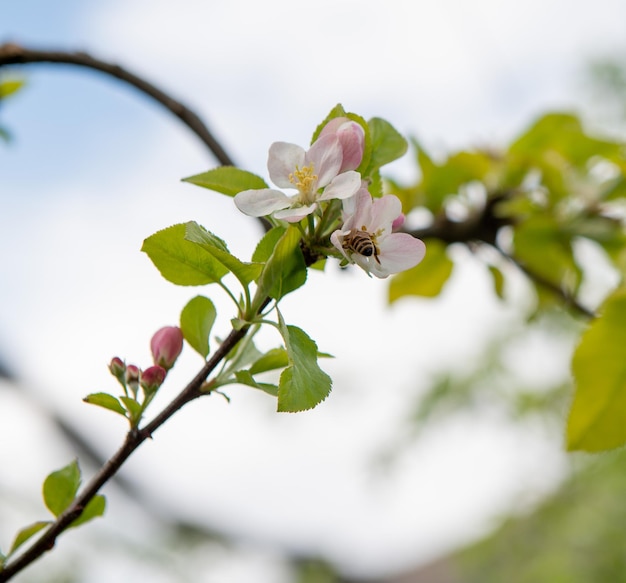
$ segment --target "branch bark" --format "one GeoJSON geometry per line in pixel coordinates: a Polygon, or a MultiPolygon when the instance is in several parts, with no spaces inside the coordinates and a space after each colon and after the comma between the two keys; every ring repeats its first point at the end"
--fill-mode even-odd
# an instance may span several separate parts
{"type": "Polygon", "coordinates": [[[235,165],[233,160],[196,113],[157,87],[119,65],[103,61],[83,52],[70,52],[58,50],[38,50],[25,48],[13,43],[0,44],[0,67],[11,65],[19,65],[39,63],[52,63],[73,65],[98,71],[120,80],[133,87],[162,105],[186,125],[209,149],[221,165],[235,165]]]}

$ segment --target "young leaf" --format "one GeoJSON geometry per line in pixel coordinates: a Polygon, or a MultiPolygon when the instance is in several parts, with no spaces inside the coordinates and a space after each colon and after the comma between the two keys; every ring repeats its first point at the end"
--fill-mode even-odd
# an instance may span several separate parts
{"type": "Polygon", "coordinates": [[[278,392],[278,388],[275,384],[267,383],[260,383],[255,380],[248,370],[236,371],[235,376],[239,383],[248,386],[261,390],[273,396],[277,396],[278,392]]]}
{"type": "Polygon", "coordinates": [[[285,367],[289,365],[289,360],[287,352],[284,348],[281,347],[270,350],[253,363],[249,370],[252,375],[285,367]]]}
{"type": "Polygon", "coordinates": [[[291,226],[283,235],[276,245],[271,257],[267,260],[259,281],[259,288],[258,297],[267,296],[277,300],[304,284],[307,276],[306,265],[299,245],[301,236],[297,228],[291,226]]]}
{"type": "Polygon", "coordinates": [[[567,446],[569,450],[580,450],[595,452],[612,449],[623,445],[626,441],[626,359],[624,355],[626,344],[626,286],[622,286],[608,297],[601,310],[601,316],[594,320],[584,334],[573,356],[572,367],[576,390],[567,425],[567,446]]]}
{"type": "Polygon", "coordinates": [[[504,276],[501,270],[497,267],[493,265],[489,265],[488,268],[493,278],[494,290],[498,298],[504,299],[504,276]]]}
{"type": "Polygon", "coordinates": [[[83,400],[84,402],[96,405],[115,412],[125,416],[126,411],[117,398],[107,393],[100,392],[87,395],[83,400]]]}
{"type": "Polygon", "coordinates": [[[79,488],[81,479],[80,470],[77,461],[75,460],[66,466],[48,475],[43,484],[43,498],[46,506],[56,518],[69,506],[74,499],[79,488]]]}
{"type": "Polygon", "coordinates": [[[285,228],[280,225],[269,230],[258,243],[252,256],[252,262],[265,263],[271,256],[278,242],[285,232],[285,228]]]}
{"type": "Polygon", "coordinates": [[[7,557],[12,555],[20,546],[47,526],[52,523],[49,521],[39,521],[21,529],[17,534],[12,544],[7,557]]]}
{"type": "Polygon", "coordinates": [[[133,426],[140,420],[142,413],[142,408],[140,403],[136,400],[130,397],[120,396],[120,399],[124,404],[128,412],[130,421],[133,426]]]}
{"type": "Polygon", "coordinates": [[[440,294],[453,269],[453,263],[448,257],[445,244],[435,240],[426,240],[427,251],[424,259],[419,265],[419,269],[413,268],[395,275],[390,282],[389,293],[389,303],[391,304],[402,297],[410,295],[425,297],[435,297],[440,294]]]}
{"type": "Polygon", "coordinates": [[[5,98],[15,93],[23,87],[26,81],[19,79],[6,79],[1,81],[0,82],[0,100],[5,98]]]}
{"type": "Polygon", "coordinates": [[[216,243],[219,239],[195,222],[186,223],[186,232],[185,236],[186,240],[192,242],[212,255],[217,262],[224,266],[227,270],[232,272],[242,284],[244,288],[252,281],[257,279],[263,268],[263,264],[243,262],[228,252],[228,250],[216,243]]]}
{"type": "Polygon", "coordinates": [[[213,303],[210,299],[203,296],[196,296],[189,301],[182,311],[180,317],[180,325],[184,338],[190,345],[196,351],[205,358],[209,355],[209,338],[211,330],[216,318],[216,310],[213,303]]]}
{"type": "Polygon", "coordinates": [[[370,170],[373,171],[399,158],[405,154],[408,148],[408,144],[405,138],[395,130],[389,122],[380,118],[372,118],[368,123],[370,129],[372,140],[372,155],[370,163],[370,170]]]}
{"type": "Polygon", "coordinates": [[[191,183],[229,196],[233,196],[245,190],[269,188],[267,183],[260,177],[250,172],[231,166],[223,166],[183,179],[183,181],[191,183]]]}
{"type": "Polygon", "coordinates": [[[203,285],[219,281],[229,270],[201,247],[185,239],[186,229],[186,224],[178,224],[162,230],[147,238],[144,242],[141,250],[147,254],[165,279],[177,285],[203,285]]]}
{"type": "Polygon", "coordinates": [[[320,369],[317,363],[317,345],[306,333],[296,326],[285,326],[281,319],[280,327],[291,365],[283,371],[280,378],[278,393],[278,412],[297,412],[313,408],[327,397],[332,387],[332,379],[320,369]]]}
{"type": "Polygon", "coordinates": [[[106,507],[106,500],[104,496],[100,495],[96,495],[89,502],[79,517],[70,524],[72,528],[83,524],[91,520],[104,514],[106,507]]]}
{"type": "Polygon", "coordinates": [[[319,136],[324,127],[333,119],[337,117],[346,117],[346,112],[341,104],[337,104],[329,113],[323,121],[319,124],[314,132],[311,140],[311,144],[315,142],[319,136]]]}

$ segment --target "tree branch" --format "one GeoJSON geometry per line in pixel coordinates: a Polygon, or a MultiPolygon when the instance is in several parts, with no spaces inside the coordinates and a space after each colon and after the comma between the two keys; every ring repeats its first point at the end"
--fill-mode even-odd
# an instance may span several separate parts
{"type": "MultiPolygon", "coordinates": [[[[118,450],[99,470],[67,509],[48,527],[40,538],[22,554],[0,571],[0,583],[8,581],[16,574],[53,548],[59,535],[69,527],[81,514],[87,505],[99,491],[116,473],[135,450],[172,416],[185,405],[195,399],[211,392],[202,390],[203,383],[215,368],[247,333],[250,327],[245,325],[242,329],[232,331],[190,383],[150,422],[141,429],[132,429],[127,433],[124,443],[118,450]]],[[[260,313],[269,302],[269,297],[259,309],[260,313]]]]}
{"type": "Polygon", "coordinates": [[[235,165],[232,159],[213,135],[197,114],[192,111],[184,105],[150,83],[118,65],[97,59],[84,52],[72,52],[28,49],[13,43],[0,44],[0,67],[18,64],[51,63],[75,65],[99,71],[124,82],[130,85],[159,103],[182,121],[209,149],[221,165],[235,165]]]}

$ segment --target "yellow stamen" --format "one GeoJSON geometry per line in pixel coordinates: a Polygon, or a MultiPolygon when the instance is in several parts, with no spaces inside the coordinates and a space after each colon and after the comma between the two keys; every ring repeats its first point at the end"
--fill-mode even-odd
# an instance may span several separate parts
{"type": "Polygon", "coordinates": [[[314,172],[313,164],[302,168],[296,167],[295,171],[289,175],[289,181],[297,188],[300,193],[300,202],[303,204],[310,204],[315,202],[315,195],[318,177],[314,172]]]}

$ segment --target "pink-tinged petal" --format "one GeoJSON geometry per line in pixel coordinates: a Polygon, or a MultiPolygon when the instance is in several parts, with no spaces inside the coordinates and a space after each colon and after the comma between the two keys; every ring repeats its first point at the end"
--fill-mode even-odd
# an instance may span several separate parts
{"type": "Polygon", "coordinates": [[[302,168],[305,164],[305,150],[301,147],[294,144],[283,142],[275,142],[270,146],[268,160],[268,169],[270,178],[274,184],[282,188],[295,188],[288,177],[298,168],[302,168]]]}
{"type": "Polygon", "coordinates": [[[280,210],[274,213],[273,216],[278,219],[286,220],[288,222],[299,222],[301,219],[310,214],[317,208],[317,202],[307,206],[302,206],[291,208],[285,208],[284,210],[280,210]]]}
{"type": "MultiPolygon", "coordinates": [[[[424,258],[426,251],[425,244],[420,240],[405,233],[396,233],[388,236],[379,242],[379,259],[381,264],[379,271],[387,275],[404,271],[413,267],[420,263],[424,258]]],[[[381,277],[373,268],[372,273],[376,276],[381,277]]]]}
{"type": "Polygon", "coordinates": [[[240,211],[249,216],[259,217],[268,215],[275,211],[289,207],[292,203],[292,199],[280,191],[272,189],[254,189],[240,192],[234,198],[235,204],[240,211]]]}
{"type": "Polygon", "coordinates": [[[381,198],[373,200],[370,222],[367,226],[371,233],[381,230],[383,233],[390,232],[394,221],[402,214],[402,207],[401,202],[395,195],[386,195],[381,198]]]}
{"type": "Polygon", "coordinates": [[[364,151],[365,133],[361,125],[353,121],[348,121],[339,127],[336,134],[342,147],[343,153],[343,159],[340,171],[342,173],[346,171],[355,170],[361,163],[364,151]]]}
{"type": "Polygon", "coordinates": [[[359,173],[354,171],[349,171],[336,176],[324,190],[318,200],[341,199],[349,198],[356,194],[361,185],[361,177],[359,173]]]}
{"type": "Polygon", "coordinates": [[[361,185],[360,189],[356,193],[353,198],[344,199],[343,203],[344,213],[344,222],[343,229],[349,231],[353,228],[361,229],[364,225],[369,232],[369,227],[372,204],[372,199],[371,195],[367,189],[361,185]]]}
{"type": "Polygon", "coordinates": [[[336,117],[332,119],[327,123],[319,134],[318,139],[323,136],[336,133],[343,124],[350,121],[348,117],[342,116],[340,117],[336,117]]]}
{"type": "Polygon", "coordinates": [[[338,174],[342,164],[343,155],[341,145],[335,134],[330,134],[319,138],[313,144],[305,156],[305,165],[313,164],[314,168],[314,172],[318,177],[318,187],[323,187],[330,183],[338,174]]]}
{"type": "Polygon", "coordinates": [[[343,247],[343,239],[345,235],[350,231],[346,232],[340,230],[336,230],[331,234],[330,239],[331,243],[338,249],[347,260],[350,260],[350,258],[343,247]]]}
{"type": "Polygon", "coordinates": [[[402,213],[393,221],[392,226],[392,231],[396,231],[400,229],[404,224],[405,220],[405,215],[402,213]]]}

